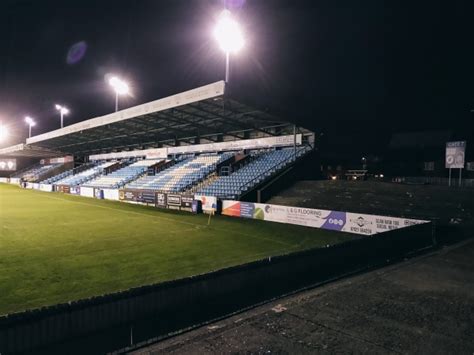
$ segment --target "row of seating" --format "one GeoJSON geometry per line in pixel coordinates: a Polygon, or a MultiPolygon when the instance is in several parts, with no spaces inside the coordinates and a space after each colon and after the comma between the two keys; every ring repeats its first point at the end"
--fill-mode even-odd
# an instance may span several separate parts
{"type": "Polygon", "coordinates": [[[186,159],[177,163],[171,167],[153,176],[145,176],[126,185],[127,188],[142,189],[156,190],[168,192],[179,192],[187,189],[206,178],[210,173],[215,171],[218,164],[230,158],[234,154],[229,152],[220,154],[206,154],[186,159]]]}
{"type": "Polygon", "coordinates": [[[110,162],[104,162],[89,169],[83,171],[77,174],[67,176],[55,182],[56,185],[62,185],[75,186],[80,185],[88,181],[101,174],[102,174],[103,170],[112,165],[116,163],[114,160],[110,162]]]}
{"type": "Polygon", "coordinates": [[[155,165],[162,160],[140,160],[115,171],[107,175],[101,175],[91,180],[84,184],[84,186],[103,188],[119,188],[131,181],[135,179],[146,172],[150,166],[155,165]]]}
{"type": "Polygon", "coordinates": [[[265,180],[272,175],[286,167],[292,162],[307,152],[310,148],[299,148],[296,152],[296,157],[294,149],[287,148],[285,149],[262,152],[254,152],[253,160],[248,163],[241,168],[227,176],[220,176],[210,184],[197,192],[198,194],[205,195],[216,196],[222,198],[236,199],[244,193],[265,180]]]}
{"type": "Polygon", "coordinates": [[[36,182],[37,181],[45,174],[59,166],[61,164],[37,164],[29,169],[13,175],[11,176],[15,178],[20,178],[26,181],[36,182]]]}

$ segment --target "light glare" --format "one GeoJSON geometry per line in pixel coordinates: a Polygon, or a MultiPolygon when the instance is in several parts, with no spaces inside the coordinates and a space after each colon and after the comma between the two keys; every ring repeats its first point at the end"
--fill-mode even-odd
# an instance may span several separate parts
{"type": "Polygon", "coordinates": [[[60,111],[61,114],[65,115],[69,113],[69,109],[66,108],[66,107],[59,105],[56,104],[55,107],[58,111],[60,111]]]}
{"type": "Polygon", "coordinates": [[[32,127],[36,125],[35,121],[30,117],[28,116],[25,117],[25,121],[28,125],[32,126],[32,127]]]}
{"type": "Polygon", "coordinates": [[[4,140],[8,137],[8,131],[7,127],[1,124],[0,125],[0,142],[4,140]]]}
{"type": "Polygon", "coordinates": [[[129,87],[127,83],[114,76],[115,77],[110,78],[109,83],[113,88],[117,94],[121,95],[125,95],[129,93],[129,87]]]}
{"type": "Polygon", "coordinates": [[[224,10],[221,14],[218,21],[214,31],[214,36],[222,50],[226,53],[235,53],[239,51],[244,45],[244,40],[243,35],[238,23],[232,18],[230,11],[224,10]]]}

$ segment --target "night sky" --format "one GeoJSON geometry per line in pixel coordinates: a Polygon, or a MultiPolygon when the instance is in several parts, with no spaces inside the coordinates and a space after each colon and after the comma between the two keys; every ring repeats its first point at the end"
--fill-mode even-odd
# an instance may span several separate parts
{"type": "MultiPolygon", "coordinates": [[[[474,45],[473,6],[467,1],[352,1],[230,0],[227,4],[242,24],[247,40],[244,50],[232,58],[231,93],[244,101],[280,114],[284,118],[324,134],[334,149],[347,149],[352,154],[378,153],[393,132],[426,129],[455,129],[461,134],[473,132],[474,86],[474,45]]],[[[4,146],[23,141],[28,132],[22,118],[28,114],[37,119],[34,135],[60,127],[58,114],[54,109],[55,102],[67,105],[72,111],[65,121],[69,124],[109,113],[114,109],[114,97],[104,79],[107,74],[114,73],[127,78],[132,84],[133,97],[121,101],[122,109],[223,79],[224,75],[224,57],[211,35],[214,18],[226,6],[222,0],[143,0],[139,1],[103,0],[98,1],[0,0],[0,121],[7,124],[14,135],[4,146]],[[81,58],[80,51],[67,58],[71,47],[81,41],[88,47],[81,58]]]]}

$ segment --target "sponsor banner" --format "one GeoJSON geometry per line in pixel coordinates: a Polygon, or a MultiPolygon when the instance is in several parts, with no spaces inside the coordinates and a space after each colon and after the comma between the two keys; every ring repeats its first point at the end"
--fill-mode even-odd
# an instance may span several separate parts
{"type": "Polygon", "coordinates": [[[194,196],[192,195],[184,195],[182,196],[181,197],[181,207],[184,208],[192,208],[192,204],[194,199],[194,196]]]}
{"type": "Polygon", "coordinates": [[[0,177],[0,183],[7,183],[11,182],[9,180],[9,178],[4,177],[0,177]]]}
{"type": "Polygon", "coordinates": [[[31,189],[33,189],[33,183],[27,182],[24,186],[24,188],[31,189]]]}
{"type": "Polygon", "coordinates": [[[52,192],[53,190],[53,185],[49,184],[40,184],[40,190],[46,192],[52,192]]]}
{"type": "Polygon", "coordinates": [[[212,196],[194,195],[194,199],[197,200],[201,201],[203,211],[208,211],[215,212],[217,209],[217,198],[214,196],[212,196]]]}
{"type": "Polygon", "coordinates": [[[140,203],[155,204],[155,193],[154,191],[144,190],[129,190],[125,189],[119,191],[119,200],[126,201],[136,202],[140,203]]]}
{"type": "MultiPolygon", "coordinates": [[[[119,159],[133,157],[139,157],[146,156],[147,159],[158,159],[156,158],[166,159],[169,154],[176,154],[197,153],[212,152],[230,150],[254,149],[275,147],[292,146],[295,142],[295,137],[292,135],[286,135],[282,136],[270,137],[223,142],[193,145],[162,148],[156,148],[141,150],[92,155],[88,156],[90,160],[96,160],[119,159]]],[[[302,145],[302,134],[296,134],[296,145],[302,145]]]]}
{"type": "Polygon", "coordinates": [[[8,159],[0,158],[0,171],[16,171],[17,167],[17,163],[16,159],[8,159]]]}
{"type": "Polygon", "coordinates": [[[44,165],[45,164],[60,164],[69,162],[73,162],[74,160],[73,156],[66,156],[62,157],[54,158],[42,159],[40,160],[40,164],[44,165]]]}
{"type": "Polygon", "coordinates": [[[305,208],[275,205],[234,201],[224,200],[223,205],[222,214],[230,216],[257,219],[268,221],[306,226],[365,235],[371,235],[420,223],[425,223],[428,221],[373,215],[359,214],[337,211],[322,210],[305,208]]]}
{"type": "Polygon", "coordinates": [[[33,183],[33,189],[39,190],[40,188],[40,184],[38,183],[33,183]]]}
{"type": "MultiPolygon", "coordinates": [[[[211,152],[227,150],[234,150],[253,149],[286,146],[292,146],[295,142],[295,137],[292,135],[285,135],[283,136],[269,137],[253,139],[241,140],[225,142],[211,143],[166,148],[168,149],[168,154],[179,154],[194,153],[211,152]]],[[[296,145],[302,145],[302,134],[296,134],[296,145]]]]}
{"type": "Polygon", "coordinates": [[[57,185],[55,186],[56,190],[56,191],[64,193],[71,193],[71,189],[72,189],[70,186],[66,185],[57,185]]]}
{"type": "Polygon", "coordinates": [[[466,141],[459,141],[455,142],[446,142],[446,147],[445,168],[457,168],[461,169],[464,168],[465,162],[465,157],[466,141]]]}
{"type": "Polygon", "coordinates": [[[104,199],[113,200],[119,200],[119,190],[117,189],[103,189],[104,196],[103,197],[104,199]]]}
{"type": "Polygon", "coordinates": [[[156,207],[166,208],[167,204],[167,194],[165,193],[157,192],[156,195],[156,207]]]}
{"type": "Polygon", "coordinates": [[[89,197],[93,198],[94,196],[94,188],[90,187],[80,187],[80,195],[82,196],[89,197]]]}
{"type": "Polygon", "coordinates": [[[177,194],[167,194],[167,205],[170,206],[174,206],[181,207],[181,195],[177,194]]]}

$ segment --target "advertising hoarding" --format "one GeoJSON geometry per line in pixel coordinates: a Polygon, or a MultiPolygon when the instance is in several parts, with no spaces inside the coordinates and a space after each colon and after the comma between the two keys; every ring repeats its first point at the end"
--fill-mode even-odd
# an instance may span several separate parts
{"type": "Polygon", "coordinates": [[[346,232],[365,235],[371,235],[416,224],[428,222],[421,220],[362,214],[337,211],[323,210],[297,207],[255,203],[224,200],[222,207],[222,214],[224,215],[262,220],[274,222],[298,225],[346,232]]]}
{"type": "Polygon", "coordinates": [[[215,212],[217,209],[217,197],[213,196],[194,195],[194,199],[200,201],[201,201],[202,206],[202,210],[206,212],[215,212]]]}
{"type": "Polygon", "coordinates": [[[0,158],[0,171],[16,171],[17,169],[17,163],[16,159],[12,159],[0,158]]]}
{"type": "Polygon", "coordinates": [[[155,192],[150,190],[131,190],[125,189],[119,191],[119,200],[126,201],[136,202],[141,203],[151,204],[155,205],[155,192]]]}

